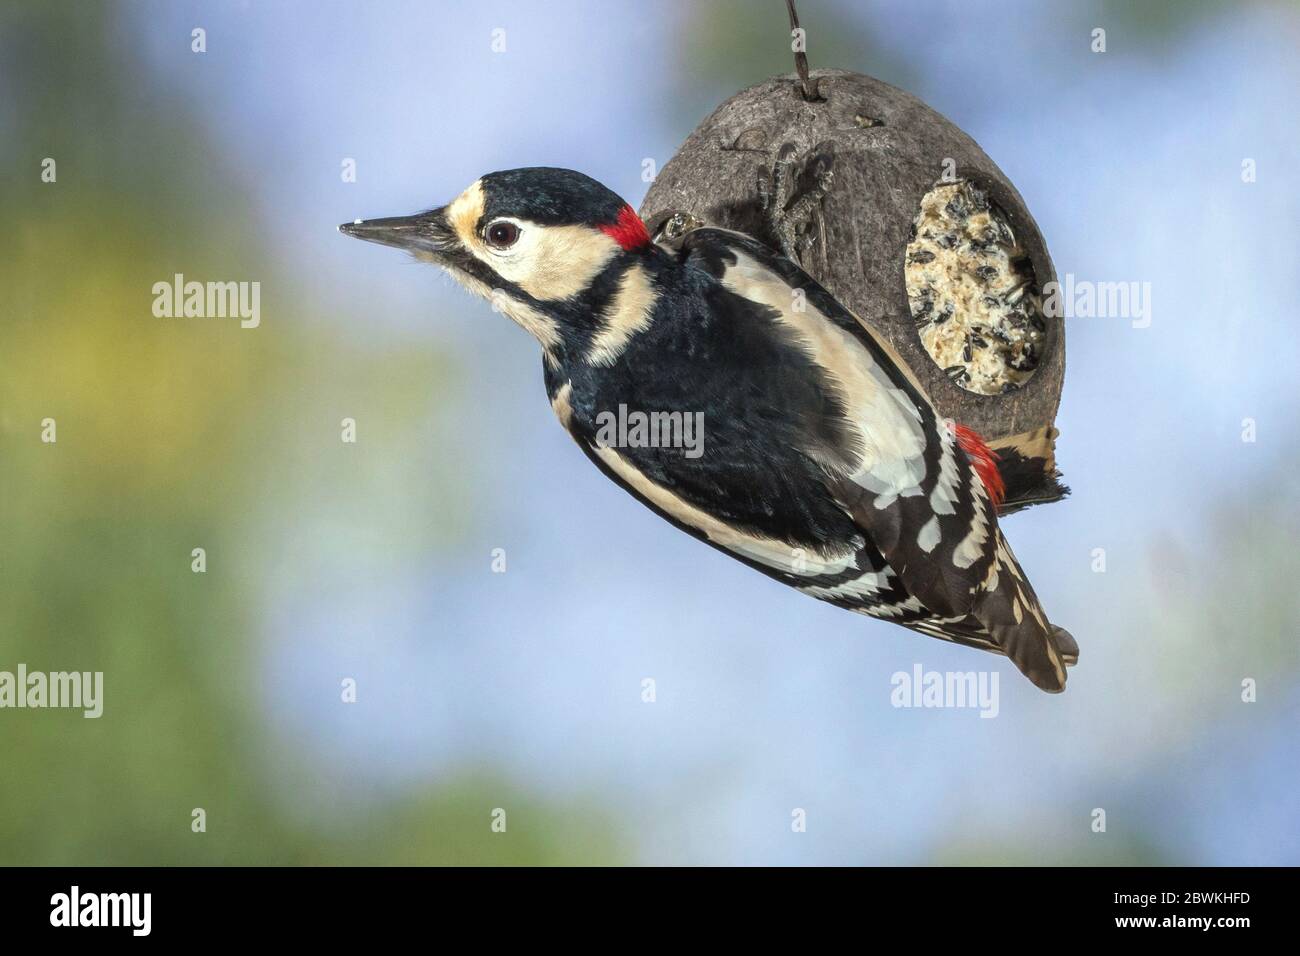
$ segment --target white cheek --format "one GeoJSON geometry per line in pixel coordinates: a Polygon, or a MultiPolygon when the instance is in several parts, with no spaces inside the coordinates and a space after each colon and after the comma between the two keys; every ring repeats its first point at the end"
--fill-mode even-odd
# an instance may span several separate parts
{"type": "Polygon", "coordinates": [[[539,228],[521,226],[519,237],[515,244],[506,250],[496,250],[489,247],[475,253],[499,275],[503,278],[522,287],[537,266],[544,251],[541,247],[541,232],[539,228]]]}
{"type": "Polygon", "coordinates": [[[507,250],[494,250],[482,244],[470,247],[474,254],[504,279],[515,284],[539,301],[558,301],[583,292],[619,251],[618,243],[597,229],[577,225],[545,227],[530,223],[517,223],[520,228],[519,239],[507,250]]]}

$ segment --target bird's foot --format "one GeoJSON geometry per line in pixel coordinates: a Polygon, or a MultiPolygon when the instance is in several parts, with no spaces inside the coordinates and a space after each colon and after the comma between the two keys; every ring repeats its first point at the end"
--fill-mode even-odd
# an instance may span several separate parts
{"type": "Polygon", "coordinates": [[[656,229],[653,238],[654,243],[676,248],[688,233],[704,226],[705,222],[689,212],[675,211],[662,220],[656,229]]]}
{"type": "Polygon", "coordinates": [[[823,199],[828,193],[834,179],[833,158],[828,146],[816,146],[809,157],[799,160],[795,143],[785,143],[780,148],[771,169],[760,169],[757,185],[761,208],[769,231],[781,252],[797,263],[825,231],[821,213],[823,199]]]}

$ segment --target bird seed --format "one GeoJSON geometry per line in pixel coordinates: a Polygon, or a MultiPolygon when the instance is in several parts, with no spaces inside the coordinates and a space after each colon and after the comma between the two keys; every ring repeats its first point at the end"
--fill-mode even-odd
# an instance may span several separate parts
{"type": "Polygon", "coordinates": [[[1041,296],[1026,252],[1020,247],[1004,213],[976,187],[965,181],[938,184],[923,197],[905,259],[905,277],[910,310],[927,353],[963,390],[988,395],[1015,391],[1032,377],[1046,348],[1041,296]]]}

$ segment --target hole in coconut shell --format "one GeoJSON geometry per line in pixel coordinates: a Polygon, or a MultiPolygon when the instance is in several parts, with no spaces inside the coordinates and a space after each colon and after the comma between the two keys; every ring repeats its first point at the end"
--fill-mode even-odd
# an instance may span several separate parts
{"type": "Polygon", "coordinates": [[[1014,391],[1030,380],[1045,354],[1046,330],[1039,287],[1028,254],[1018,243],[1005,213],[978,188],[965,180],[938,183],[923,197],[906,252],[904,268],[909,307],[925,351],[956,385],[971,393],[993,395],[1014,391]]]}

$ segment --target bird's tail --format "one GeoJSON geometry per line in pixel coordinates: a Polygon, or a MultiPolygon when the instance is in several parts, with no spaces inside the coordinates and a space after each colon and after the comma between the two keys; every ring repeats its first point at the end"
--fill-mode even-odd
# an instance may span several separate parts
{"type": "Polygon", "coordinates": [[[1079,653],[1078,644],[1069,632],[1058,626],[1052,625],[1050,635],[1062,659],[1067,666],[1073,666],[1078,663],[1079,653]]]}
{"type": "Polygon", "coordinates": [[[1055,462],[1055,442],[1058,432],[1052,425],[986,442],[996,457],[998,470],[1005,488],[1005,495],[998,509],[999,517],[1033,505],[1058,501],[1069,494],[1069,489],[1060,482],[1060,475],[1055,462]]]}
{"type": "Polygon", "coordinates": [[[987,585],[977,600],[972,612],[1015,666],[1040,689],[1054,693],[1064,691],[1067,677],[1066,666],[1077,661],[1079,649],[1069,632],[1050,623],[1026,577],[999,530],[997,557],[987,585]]]}

